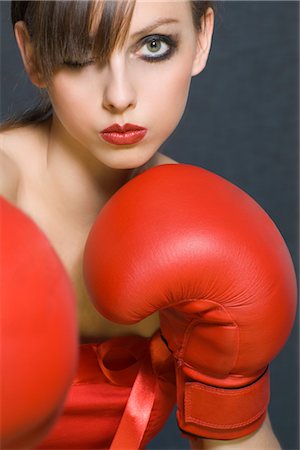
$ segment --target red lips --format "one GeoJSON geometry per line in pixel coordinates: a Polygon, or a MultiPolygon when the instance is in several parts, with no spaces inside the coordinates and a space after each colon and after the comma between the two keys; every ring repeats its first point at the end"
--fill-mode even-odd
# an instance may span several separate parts
{"type": "Polygon", "coordinates": [[[127,123],[122,126],[120,126],[120,125],[116,123],[101,131],[101,133],[106,133],[115,132],[122,133],[130,131],[143,130],[145,130],[145,128],[134,124],[127,123]]]}
{"type": "Polygon", "coordinates": [[[104,140],[110,143],[117,145],[129,145],[134,144],[142,140],[147,133],[147,129],[134,124],[127,123],[122,126],[118,124],[114,124],[107,128],[101,131],[100,134],[104,140]]]}

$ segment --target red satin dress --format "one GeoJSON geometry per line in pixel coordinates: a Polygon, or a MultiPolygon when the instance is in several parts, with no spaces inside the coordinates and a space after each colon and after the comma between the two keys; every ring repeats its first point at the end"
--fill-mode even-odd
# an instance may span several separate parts
{"type": "Polygon", "coordinates": [[[62,415],[48,436],[37,448],[42,449],[85,449],[136,450],[144,447],[162,428],[174,407],[176,394],[173,360],[157,332],[151,339],[135,336],[117,337],[98,344],[81,344],[78,371],[67,397],[62,415]]]}

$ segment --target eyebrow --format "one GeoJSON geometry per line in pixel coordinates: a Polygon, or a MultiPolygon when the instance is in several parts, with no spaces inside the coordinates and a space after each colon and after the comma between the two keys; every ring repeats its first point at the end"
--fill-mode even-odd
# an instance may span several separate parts
{"type": "Polygon", "coordinates": [[[159,19],[154,22],[143,29],[133,34],[132,37],[135,38],[143,34],[147,34],[151,32],[152,30],[161,25],[173,23],[179,23],[179,20],[172,18],[166,18],[162,19],[159,19]]]}

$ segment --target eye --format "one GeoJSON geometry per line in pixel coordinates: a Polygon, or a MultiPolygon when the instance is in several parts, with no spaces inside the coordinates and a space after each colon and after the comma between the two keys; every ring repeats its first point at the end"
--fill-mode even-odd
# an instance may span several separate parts
{"type": "Polygon", "coordinates": [[[63,64],[64,65],[68,67],[76,69],[77,68],[81,68],[86,67],[95,63],[95,61],[93,60],[89,60],[85,61],[64,61],[63,64]]]}
{"type": "Polygon", "coordinates": [[[141,49],[135,54],[143,60],[150,62],[156,62],[168,59],[174,54],[178,47],[178,41],[177,37],[173,37],[169,35],[151,35],[146,37],[142,39],[138,45],[138,49],[141,49]]]}

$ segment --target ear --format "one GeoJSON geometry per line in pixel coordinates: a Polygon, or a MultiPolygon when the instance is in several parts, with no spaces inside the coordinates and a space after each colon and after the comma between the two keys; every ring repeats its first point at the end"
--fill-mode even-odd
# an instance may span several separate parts
{"type": "Polygon", "coordinates": [[[18,21],[15,25],[15,35],[16,39],[21,55],[26,72],[29,78],[33,84],[39,88],[43,88],[46,86],[43,82],[41,77],[39,73],[37,72],[34,61],[34,57],[33,46],[26,25],[24,21],[18,21]]]}
{"type": "Polygon", "coordinates": [[[194,76],[198,74],[205,68],[206,64],[209,54],[212,40],[214,25],[214,12],[212,8],[208,8],[205,14],[201,19],[201,30],[197,32],[197,42],[196,46],[194,62],[193,61],[192,71],[191,75],[194,76]]]}

